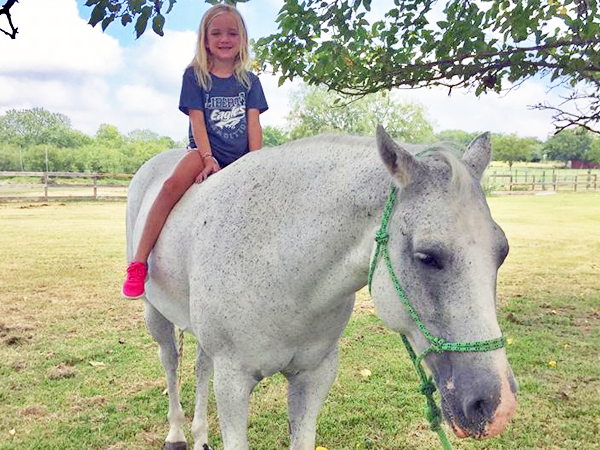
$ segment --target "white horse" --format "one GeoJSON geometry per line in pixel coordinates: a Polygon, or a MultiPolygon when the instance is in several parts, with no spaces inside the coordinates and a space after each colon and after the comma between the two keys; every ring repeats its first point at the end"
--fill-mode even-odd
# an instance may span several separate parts
{"type": "MultiPolygon", "coordinates": [[[[453,342],[487,340],[501,337],[495,311],[497,270],[509,250],[505,236],[492,218],[479,182],[491,154],[488,134],[477,137],[460,160],[446,152],[434,150],[419,158],[412,155],[418,149],[398,146],[380,126],[376,139],[336,136],[314,137],[249,154],[200,185],[193,185],[173,209],[150,258],[145,307],[148,330],[157,342],[168,385],[170,430],[164,447],[170,450],[187,448],[177,382],[178,354],[173,325],[197,336],[197,396],[192,427],[195,450],[208,449],[207,401],[209,380],[214,370],[214,388],[225,450],[247,450],[247,413],[250,394],[259,380],[281,371],[289,382],[288,400],[292,450],[314,450],[317,415],[335,377],[338,363],[338,341],[352,313],[355,292],[366,284],[376,234],[392,183],[399,187],[398,201],[389,223],[389,253],[406,294],[431,334],[453,342]]],[[[503,348],[484,353],[430,353],[424,358],[441,391],[445,419],[458,436],[486,437],[502,432],[516,407],[516,385],[503,348]]],[[[162,184],[183,154],[184,150],[162,153],[141,167],[130,186],[127,214],[128,255],[131,259],[149,209],[162,184]]],[[[373,273],[372,293],[378,315],[391,328],[405,335],[419,353],[430,345],[400,302],[383,263],[373,273]]]]}

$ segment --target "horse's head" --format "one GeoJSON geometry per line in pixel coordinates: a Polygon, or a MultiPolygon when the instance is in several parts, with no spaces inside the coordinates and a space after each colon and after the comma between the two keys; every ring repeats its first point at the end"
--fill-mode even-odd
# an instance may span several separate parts
{"type": "MultiPolygon", "coordinates": [[[[495,340],[502,336],[496,317],[496,292],[497,272],[508,252],[508,243],[503,231],[492,218],[479,181],[491,157],[489,136],[484,134],[473,141],[461,160],[444,151],[431,151],[418,158],[397,145],[380,126],[377,132],[377,142],[380,154],[395,183],[401,188],[388,225],[388,245],[390,261],[404,293],[430,334],[449,343],[463,343],[495,340]]],[[[431,371],[441,392],[444,416],[458,437],[490,437],[503,431],[515,409],[517,385],[507,360],[504,347],[484,352],[428,352],[424,360],[431,371]]],[[[385,264],[380,261],[373,274],[372,293],[378,315],[389,327],[407,336],[418,355],[432,346],[398,297],[385,264]]]]}

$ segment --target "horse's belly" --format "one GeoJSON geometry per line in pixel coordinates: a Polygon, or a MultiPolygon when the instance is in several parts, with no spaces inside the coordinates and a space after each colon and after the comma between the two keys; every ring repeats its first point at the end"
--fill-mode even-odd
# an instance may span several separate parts
{"type": "Polygon", "coordinates": [[[277,372],[294,372],[314,368],[328,355],[335,346],[349,319],[354,304],[351,298],[328,300],[338,307],[327,308],[325,312],[308,308],[302,312],[290,306],[298,303],[284,297],[274,296],[271,301],[264,294],[255,296],[254,302],[247,298],[233,297],[225,295],[214,301],[191,300],[190,307],[191,320],[200,345],[206,353],[216,360],[222,358],[235,363],[247,370],[267,376],[277,372]]]}

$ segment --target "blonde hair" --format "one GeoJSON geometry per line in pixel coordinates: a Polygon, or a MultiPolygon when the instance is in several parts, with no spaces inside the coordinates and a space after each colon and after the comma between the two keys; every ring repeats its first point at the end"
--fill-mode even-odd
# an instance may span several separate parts
{"type": "Polygon", "coordinates": [[[232,14],[236,21],[240,38],[240,49],[235,61],[233,71],[236,78],[245,88],[249,89],[251,83],[247,71],[250,66],[250,59],[248,45],[248,39],[246,25],[239,11],[233,6],[226,4],[219,4],[210,8],[204,15],[200,23],[197,41],[196,53],[192,61],[188,67],[193,67],[198,80],[199,85],[206,90],[211,90],[211,82],[210,71],[212,64],[210,60],[210,55],[207,49],[207,39],[208,29],[213,19],[219,15],[227,13],[232,14]]]}

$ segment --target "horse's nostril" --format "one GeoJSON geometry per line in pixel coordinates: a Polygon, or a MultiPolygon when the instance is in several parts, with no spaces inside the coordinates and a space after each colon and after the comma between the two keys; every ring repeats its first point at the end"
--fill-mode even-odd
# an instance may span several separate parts
{"type": "Polygon", "coordinates": [[[485,404],[484,400],[478,400],[473,403],[473,404],[471,408],[471,411],[473,415],[484,415],[485,405],[485,404]]]}
{"type": "Polygon", "coordinates": [[[479,428],[491,421],[493,413],[493,406],[490,402],[483,398],[476,398],[467,403],[464,413],[467,420],[475,429],[479,428]]]}

